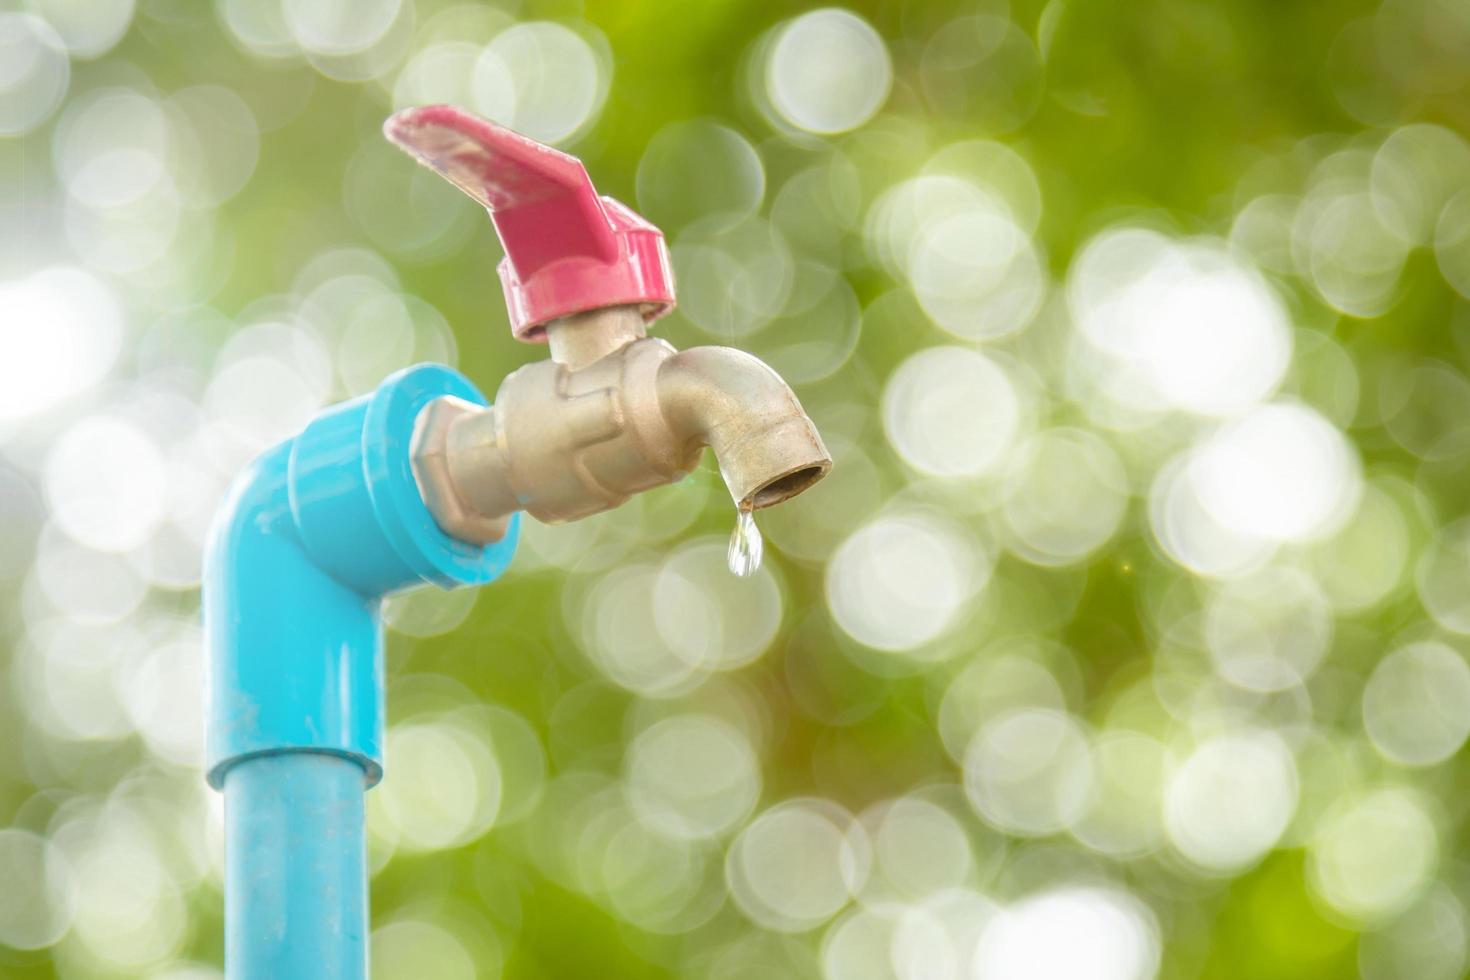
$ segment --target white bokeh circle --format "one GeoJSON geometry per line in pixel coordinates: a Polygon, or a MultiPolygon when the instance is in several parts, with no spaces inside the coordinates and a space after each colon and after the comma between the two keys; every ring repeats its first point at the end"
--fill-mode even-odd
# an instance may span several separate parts
{"type": "Polygon", "coordinates": [[[894,449],[906,463],[925,474],[954,478],[979,478],[1000,471],[1023,428],[1026,415],[1023,396],[1005,368],[991,358],[973,349],[947,346],[923,349],[902,362],[885,384],[882,403],[884,429],[894,449]]]}
{"type": "Polygon", "coordinates": [[[855,531],[837,549],[827,567],[826,602],[837,625],[856,640],[875,649],[894,652],[912,651],[940,637],[960,618],[968,602],[987,584],[991,570],[992,557],[960,526],[937,513],[915,510],[885,513],[855,531]]]}
{"type": "Polygon", "coordinates": [[[1234,873],[1260,859],[1282,836],[1297,807],[1298,781],[1294,756],[1278,734],[1264,730],[1249,730],[1218,735],[1202,743],[1173,770],[1165,794],[1164,821],[1170,841],[1182,855],[1204,870],[1234,873]]]}
{"type": "Polygon", "coordinates": [[[871,846],[863,827],[838,805],[822,799],[804,798],[783,802],[763,812],[742,831],[727,853],[726,880],[735,903],[746,916],[764,928],[782,932],[803,932],[833,917],[860,888],[867,875],[871,859],[871,846]]]}
{"type": "Polygon", "coordinates": [[[1441,642],[1417,642],[1390,652],[1376,665],[1364,689],[1362,707],[1364,728],[1377,749],[1394,762],[1412,766],[1436,765],[1456,753],[1470,735],[1470,666],[1459,652],[1441,642]]]}
{"type": "Polygon", "coordinates": [[[892,83],[893,67],[885,43],[872,26],[849,9],[825,8],[806,13],[781,26],[768,54],[764,74],[766,96],[780,120],[800,130],[822,134],[833,134],[857,128],[870,119],[885,103],[892,83]]]}

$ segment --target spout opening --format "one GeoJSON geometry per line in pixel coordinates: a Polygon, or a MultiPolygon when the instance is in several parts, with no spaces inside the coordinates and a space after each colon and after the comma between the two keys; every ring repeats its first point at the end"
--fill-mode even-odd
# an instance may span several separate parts
{"type": "Polygon", "coordinates": [[[793,471],[777,477],[758,488],[746,502],[754,511],[781,503],[794,497],[808,489],[825,476],[831,466],[830,461],[823,461],[815,464],[803,466],[793,471]]]}

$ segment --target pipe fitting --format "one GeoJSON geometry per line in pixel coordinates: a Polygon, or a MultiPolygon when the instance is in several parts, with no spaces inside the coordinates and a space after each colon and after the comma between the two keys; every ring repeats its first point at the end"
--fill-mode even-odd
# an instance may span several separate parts
{"type": "Polygon", "coordinates": [[[509,564],[517,538],[514,521],[493,547],[477,547],[435,525],[442,519],[421,500],[413,472],[411,435],[428,407],[450,399],[468,406],[484,398],[467,379],[447,368],[422,364],[389,377],[372,395],[338,405],[319,416],[302,433],[262,455],[238,478],[213,528],[205,558],[203,607],[209,662],[207,773],[212,786],[223,788],[230,768],[251,757],[294,751],[327,753],[356,761],[370,786],[381,776],[383,666],[380,598],[427,582],[446,588],[492,582],[509,564]]]}
{"type": "MultiPolygon", "coordinates": [[[[452,460],[462,465],[464,455],[472,448],[463,444],[466,436],[481,437],[465,427],[459,430],[459,449],[451,451],[449,434],[455,422],[468,416],[485,415],[493,424],[494,416],[482,407],[453,396],[442,396],[425,406],[415,424],[411,445],[412,465],[416,484],[425,503],[441,529],[457,539],[489,545],[503,538],[509,527],[510,514],[493,519],[484,517],[459,496],[450,469],[452,460]]],[[[487,442],[493,446],[494,440],[492,432],[487,442]]]]}

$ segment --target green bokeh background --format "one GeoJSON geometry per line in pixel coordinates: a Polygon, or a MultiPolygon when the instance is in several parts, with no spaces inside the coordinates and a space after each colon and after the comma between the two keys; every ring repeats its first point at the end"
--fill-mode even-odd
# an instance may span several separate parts
{"type": "MultiPolygon", "coordinates": [[[[502,8],[508,20],[563,22],[606,43],[607,101],[586,127],[561,145],[584,161],[600,191],[646,211],[676,244],[684,227],[643,206],[637,176],[648,144],[669,125],[704,118],[732,128],[757,149],[764,169],[764,213],[790,177],[841,154],[857,176],[857,199],[832,260],[864,309],[883,298],[888,314],[865,318],[855,351],[825,378],[796,386],[820,427],[835,436],[837,470],[818,507],[842,507],[844,451],[854,446],[873,463],[879,501],[915,493],[988,542],[995,531],[987,505],[965,506],[965,487],[932,490],[887,440],[879,407],[886,379],[914,352],[960,341],[929,320],[864,242],[862,217],[885,189],[916,174],[941,146],[994,138],[1028,161],[1043,202],[1035,238],[1054,294],[1039,322],[1054,321],[1073,258],[1097,232],[1122,221],[1180,236],[1227,236],[1244,205],[1262,194],[1301,194],[1317,161],[1338,146],[1376,147],[1399,125],[1424,121],[1464,135],[1470,124],[1470,27],[1452,2],[1392,0],[1383,9],[1422,26],[1444,49],[1399,63],[1360,58],[1345,29],[1389,16],[1367,0],[1094,0],[850,3],[887,42],[893,89],[877,116],[847,134],[805,135],[774,123],[751,96],[758,45],[809,4],[750,2],[529,2],[502,8]],[[1010,19],[1038,52],[1017,125],[997,127],[987,113],[944,105],[920,79],[927,41],[946,23],[973,13],[1010,19]],[[1414,66],[1451,64],[1461,54],[1459,86],[1423,82],[1414,66]]],[[[775,532],[766,550],[783,598],[781,628],[762,658],[673,699],[652,703],[603,675],[576,628],[576,610],[610,566],[660,562],[690,539],[728,534],[733,518],[713,465],[594,524],[611,561],[527,564],[485,591],[455,628],[421,637],[389,631],[390,725],[460,704],[495,703],[519,714],[542,741],[549,780],[580,771],[619,779],[635,733],[660,714],[757,702],[766,721],[759,811],[788,797],[821,796],[856,812],[924,785],[963,779],[936,732],[938,706],[951,678],[1010,638],[1060,643],[1072,713],[1097,730],[1116,726],[1115,707],[1146,684],[1162,657],[1156,598],[1178,587],[1203,597],[1214,585],[1171,559],[1152,535],[1147,496],[1159,444],[1185,446],[1209,424],[1172,414],[1144,430],[1108,434],[1128,464],[1133,491],[1121,529],[1083,561],[1049,568],[1001,554],[986,593],[931,646],[949,654],[897,669],[844,633],[825,602],[826,561],[786,554],[775,532]],[[704,494],[697,516],[674,536],[659,533],[660,509],[680,510],[688,494],[704,494]]],[[[1299,807],[1293,839],[1229,874],[1205,873],[1163,845],[1136,858],[1110,859],[1061,834],[1004,836],[959,802],[953,811],[993,860],[970,884],[1001,903],[1061,879],[1108,880],[1142,898],[1156,916],[1162,978],[1331,978],[1359,976],[1361,943],[1389,944],[1399,918],[1355,922],[1309,884],[1311,825],[1337,799],[1377,784],[1412,785],[1432,803],[1439,842],[1432,886],[1465,901],[1466,752],[1425,768],[1398,765],[1377,752],[1361,721],[1361,687],[1378,662],[1404,638],[1464,641],[1427,615],[1412,571],[1440,530],[1464,512],[1470,450],[1425,457],[1397,437],[1379,397],[1414,367],[1435,363],[1464,381],[1470,314],[1433,245],[1407,249],[1391,303],[1367,316],[1342,311],[1304,274],[1267,273],[1297,329],[1329,336],[1352,360],[1360,396],[1346,430],[1368,474],[1399,488],[1410,553],[1393,587],[1367,609],[1338,615],[1318,698],[1291,718],[1350,760],[1323,800],[1299,807]]],[[[366,206],[397,212],[409,202],[352,196],[350,170],[363,147],[378,144],[402,58],[375,80],[337,81],[299,54],[266,59],[233,39],[220,9],[187,0],[140,0],[125,37],[98,59],[74,59],[66,107],[90,91],[119,84],[168,93],[199,84],[227,86],[251,105],[297,105],[283,125],[259,134],[259,160],[245,186],[210,214],[211,284],[165,297],[115,275],[130,324],[112,376],[143,379],[172,362],[207,376],[214,353],[262,297],[286,295],[315,256],[341,247],[375,250],[391,264],[403,292],[430,302],[451,326],[460,369],[486,389],[545,351],[511,339],[494,267],[500,253],[491,228],[450,186],[422,185],[426,200],[457,217],[454,242],[429,259],[391,249],[361,219],[366,206]]],[[[456,936],[482,974],[510,978],[819,976],[824,929],[764,937],[732,903],[687,934],[659,935],[628,922],[607,894],[583,892],[538,861],[533,837],[555,817],[551,794],[538,811],[456,847],[396,853],[372,880],[374,924],[426,920],[456,936]],[[720,956],[742,941],[757,953],[720,956]]],[[[157,758],[140,737],[59,740],[33,721],[18,663],[35,619],[27,564],[0,585],[0,746],[0,824],[45,834],[76,800],[104,800],[124,785],[165,807],[196,792],[198,769],[157,758]]],[[[142,964],[113,962],[73,931],[45,950],[0,949],[0,975],[17,978],[153,975],[222,963],[219,880],[208,874],[181,893],[187,924],[163,957],[142,964]]],[[[49,123],[0,142],[0,186],[9,214],[33,217],[4,235],[4,275],[13,280],[65,254],[64,241],[35,229],[60,211],[49,123]]],[[[1047,424],[1093,425],[1030,337],[1038,328],[979,346],[1036,370],[1047,424]]],[[[72,417],[65,408],[0,432],[0,463],[40,489],[44,443],[72,417]]],[[[675,313],[654,329],[676,346],[741,341],[675,313]]],[[[197,590],[153,587],[144,602],[149,614],[195,616],[197,590]]],[[[1152,706],[1140,728],[1187,755],[1189,725],[1152,706]]],[[[0,511],[35,552],[44,515],[13,500],[0,511]]],[[[1430,959],[1464,965],[1465,919],[1430,959]]],[[[1450,438],[1467,424],[1450,402],[1425,409],[1450,438]]],[[[1312,404],[1310,363],[1298,359],[1284,386],[1312,404]]],[[[448,4],[418,0],[412,15],[423,26],[448,4]]],[[[700,214],[695,182],[676,217],[700,214]]],[[[413,167],[384,147],[379,167],[413,167]]],[[[1305,756],[1296,761],[1303,787],[1315,776],[1305,756]]]]}

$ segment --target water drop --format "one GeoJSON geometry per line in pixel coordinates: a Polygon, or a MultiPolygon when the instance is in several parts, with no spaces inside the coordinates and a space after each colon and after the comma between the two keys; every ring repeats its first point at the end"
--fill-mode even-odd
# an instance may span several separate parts
{"type": "Polygon", "coordinates": [[[728,568],[737,577],[748,577],[756,572],[761,564],[763,552],[763,541],[750,509],[739,508],[736,525],[731,537],[727,555],[728,568]]]}

